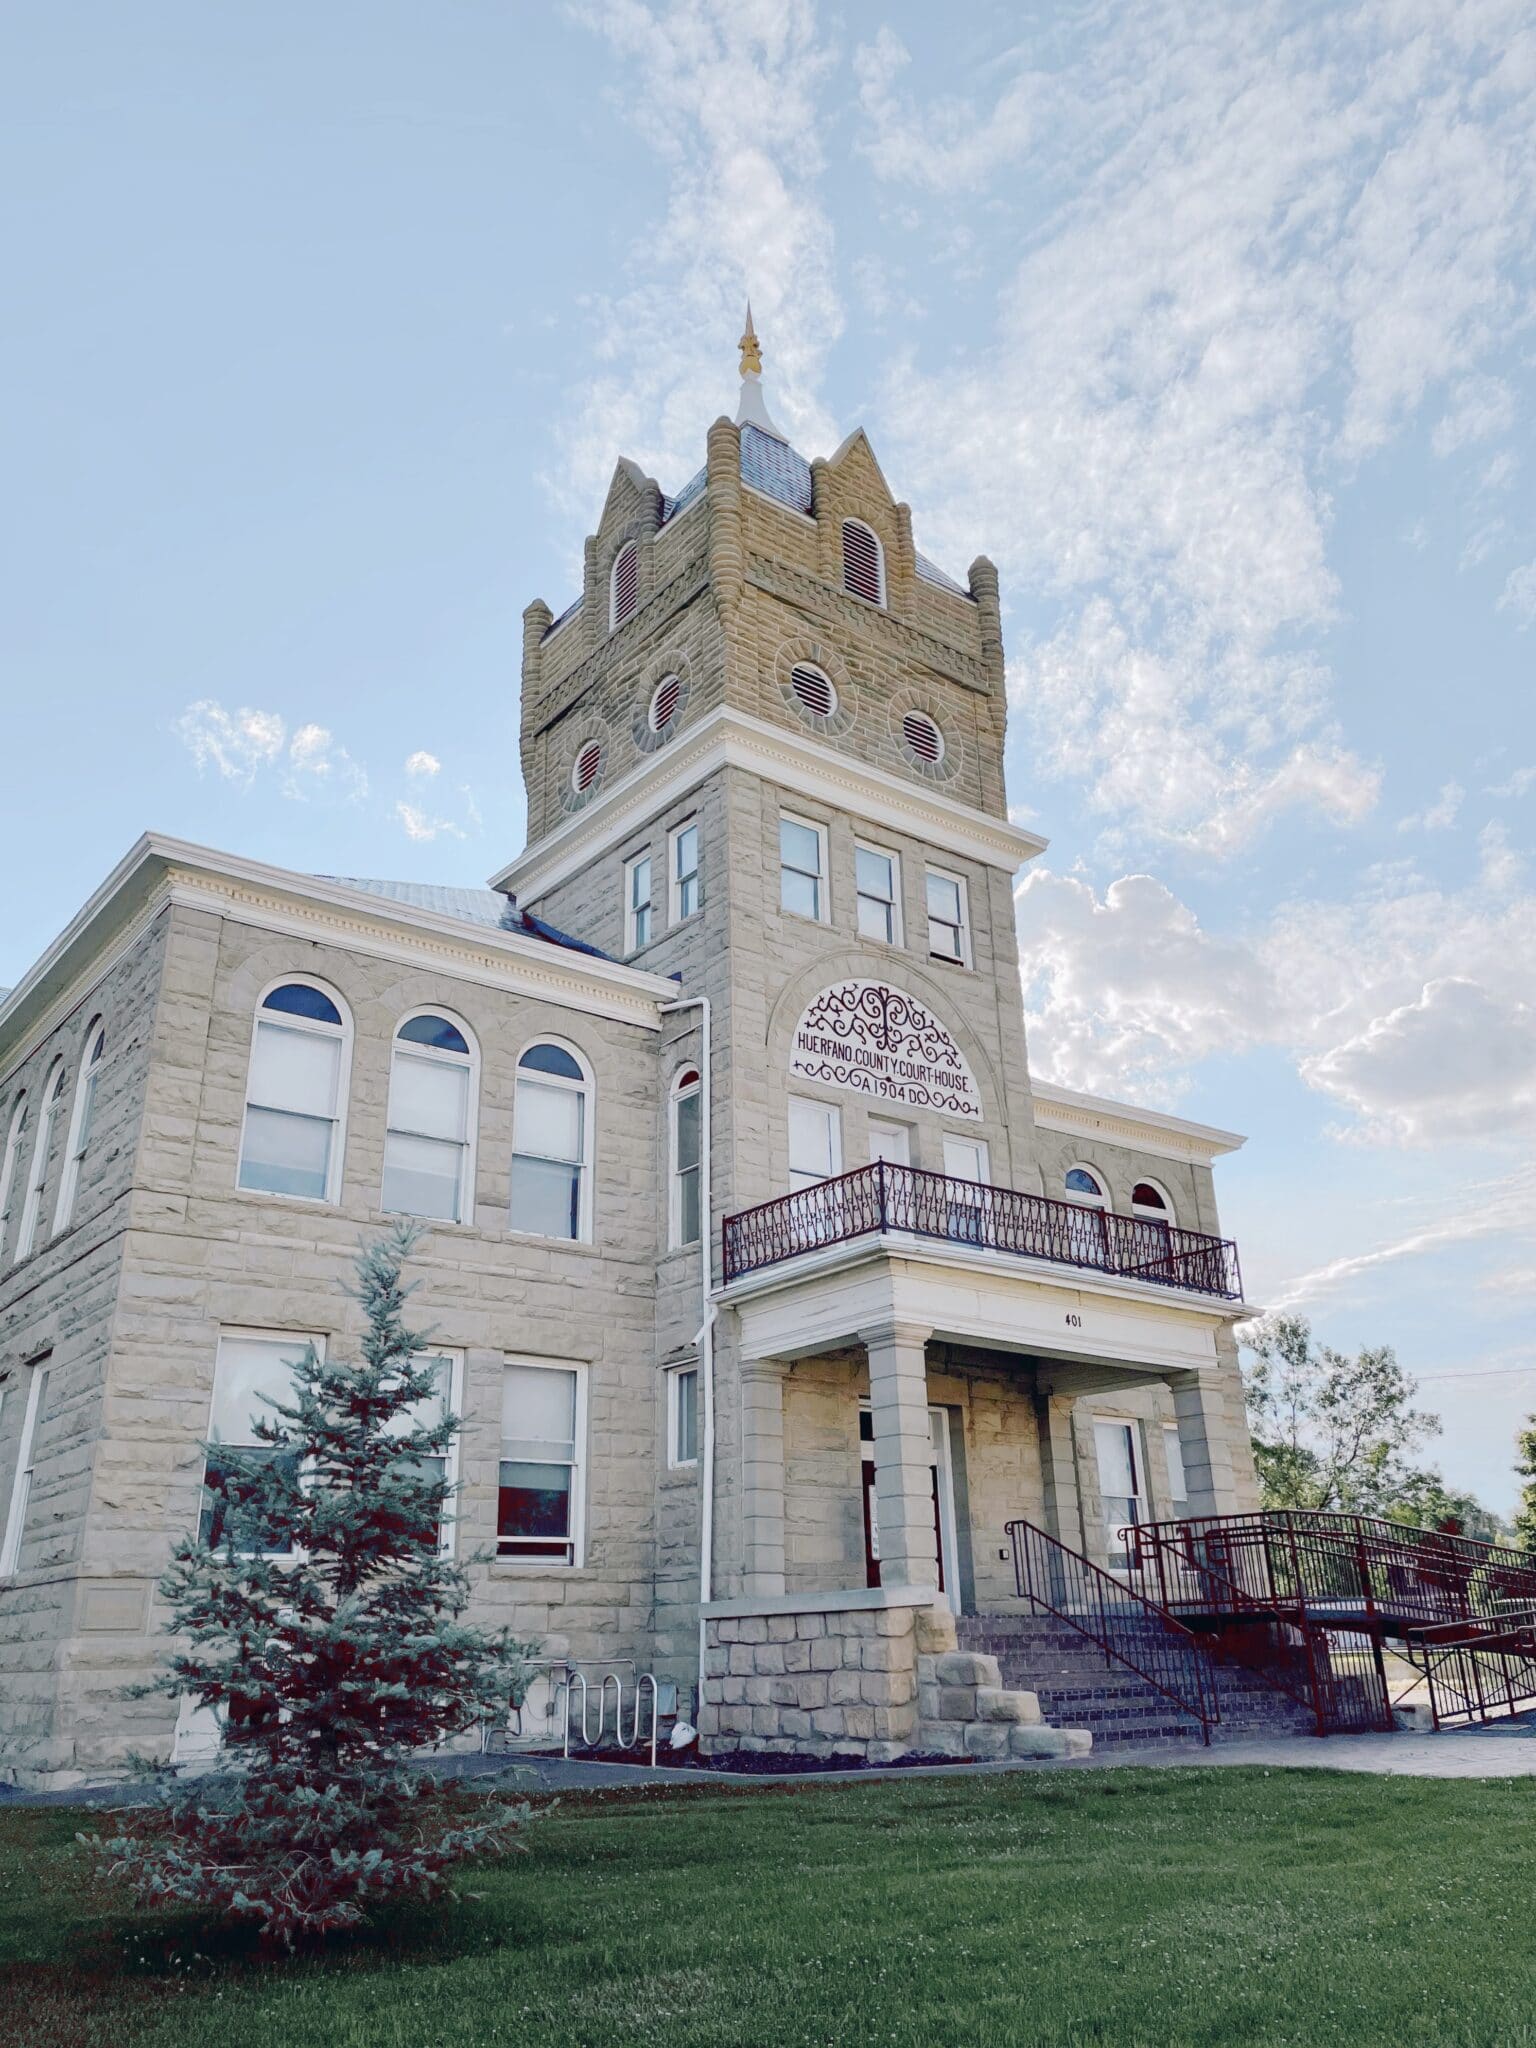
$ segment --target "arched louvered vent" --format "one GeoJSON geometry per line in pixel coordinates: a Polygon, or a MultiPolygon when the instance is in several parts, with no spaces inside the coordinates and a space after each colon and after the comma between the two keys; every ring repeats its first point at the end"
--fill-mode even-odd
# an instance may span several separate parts
{"type": "Polygon", "coordinates": [[[845,590],[875,605],[883,606],[885,602],[883,557],[879,541],[869,527],[858,521],[844,521],[842,529],[843,563],[843,582],[845,590]]]}
{"type": "Polygon", "coordinates": [[[604,751],[601,741],[594,739],[586,742],[579,750],[573,764],[571,778],[573,790],[579,795],[584,795],[590,791],[599,777],[603,763],[604,751]]]}
{"type": "Polygon", "coordinates": [[[611,579],[610,604],[610,628],[615,630],[635,614],[638,601],[638,550],[633,542],[625,544],[615,559],[611,579]]]}
{"type": "Polygon", "coordinates": [[[673,674],[665,677],[657,684],[650,701],[648,720],[651,731],[660,734],[668,727],[676,715],[682,692],[681,678],[673,674]]]}
{"type": "Polygon", "coordinates": [[[808,664],[796,664],[791,671],[791,687],[796,698],[804,710],[813,717],[825,720],[836,711],[838,702],[835,688],[830,679],[820,669],[808,664]]]}
{"type": "Polygon", "coordinates": [[[909,712],[903,717],[902,730],[904,743],[911,755],[920,762],[934,766],[943,759],[945,751],[944,737],[936,723],[923,712],[909,712]]]}

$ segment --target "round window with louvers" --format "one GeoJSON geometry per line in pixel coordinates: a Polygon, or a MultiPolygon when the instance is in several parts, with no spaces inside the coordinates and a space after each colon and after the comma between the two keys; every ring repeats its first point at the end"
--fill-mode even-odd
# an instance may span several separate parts
{"type": "Polygon", "coordinates": [[[660,735],[667,733],[677,716],[683,693],[682,679],[677,674],[668,674],[656,685],[650,700],[647,717],[648,728],[653,734],[660,735]]]}
{"type": "Polygon", "coordinates": [[[796,663],[791,670],[790,688],[803,713],[814,721],[824,722],[833,717],[838,708],[838,697],[836,689],[830,678],[818,667],[807,663],[796,663]]]}
{"type": "Polygon", "coordinates": [[[936,767],[945,759],[946,747],[943,732],[934,720],[925,713],[912,710],[903,717],[901,730],[903,745],[910,759],[919,766],[936,767]]]}
{"type": "Polygon", "coordinates": [[[584,743],[577,752],[571,769],[571,788],[579,798],[588,795],[598,782],[604,764],[604,749],[601,741],[593,739],[584,743]]]}

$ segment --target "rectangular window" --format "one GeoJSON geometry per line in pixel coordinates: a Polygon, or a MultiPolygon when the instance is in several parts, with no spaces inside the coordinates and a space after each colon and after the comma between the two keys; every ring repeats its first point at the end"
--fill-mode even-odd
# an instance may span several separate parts
{"type": "Polygon", "coordinates": [[[964,965],[969,965],[965,883],[961,878],[930,867],[926,875],[926,901],[928,920],[930,958],[964,965]]]}
{"type": "Polygon", "coordinates": [[[336,1123],[343,1047],[339,1037],[272,1023],[263,1018],[257,1023],[252,1055],[238,1185],[243,1189],[300,1196],[316,1200],[327,1200],[336,1123]]]}
{"type": "Polygon", "coordinates": [[[701,1087],[696,1075],[691,1082],[680,1087],[673,1097],[673,1168],[670,1228],[671,1243],[678,1247],[698,1244],[702,1228],[701,1205],[701,1087]]]}
{"type": "Polygon", "coordinates": [[[582,1469],[585,1383],[581,1369],[510,1361],[504,1367],[498,1498],[497,1551],[503,1557],[563,1567],[581,1563],[582,1469]]]}
{"type": "Polygon", "coordinates": [[[1123,1567],[1126,1555],[1121,1540],[1122,1532],[1133,1529],[1146,1519],[1134,1424],[1128,1421],[1097,1419],[1093,1425],[1102,1505],[1106,1529],[1108,1562],[1123,1567]]]}
{"type": "Polygon", "coordinates": [[[33,1487],[35,1448],[38,1433],[45,1418],[50,1371],[50,1356],[46,1355],[31,1365],[26,1406],[24,1411],[3,1541],[0,1545],[0,1578],[8,1577],[19,1569],[27,1515],[33,1487]]]}
{"type": "Polygon", "coordinates": [[[670,906],[669,921],[675,925],[696,913],[701,907],[700,848],[698,822],[690,819],[672,831],[669,840],[670,906]]]}
{"type": "Polygon", "coordinates": [[[989,1153],[985,1141],[946,1134],[943,1141],[943,1170],[946,1176],[961,1180],[986,1184],[989,1180],[989,1153]]]}
{"type": "Polygon", "coordinates": [[[870,1118],[868,1127],[870,1161],[883,1160],[902,1166],[910,1166],[910,1126],[870,1118]]]}
{"type": "MultiPolygon", "coordinates": [[[[943,1140],[943,1172],[950,1181],[985,1186],[989,1183],[989,1153],[985,1141],[946,1133],[943,1140]]],[[[949,1236],[959,1242],[982,1244],[987,1242],[988,1198],[979,1193],[968,1197],[960,1187],[949,1190],[947,1218],[949,1236]]]]}
{"type": "Polygon", "coordinates": [[[789,1160],[791,1193],[814,1185],[842,1173],[840,1115],[835,1106],[804,1098],[790,1097],[789,1102],[789,1160]]]}
{"type": "Polygon", "coordinates": [[[697,1464],[699,1455],[699,1374],[696,1367],[687,1367],[668,1372],[668,1464],[674,1469],[697,1464]]]}
{"type": "Polygon", "coordinates": [[[1170,1500],[1176,1508],[1182,1510],[1187,1507],[1188,1493],[1180,1433],[1177,1425],[1164,1424],[1163,1431],[1170,1500]]]}
{"type": "Polygon", "coordinates": [[[901,944],[900,871],[898,856],[892,852],[861,844],[855,850],[858,931],[861,937],[895,945],[901,944]]]}
{"type": "Polygon", "coordinates": [[[388,1211],[455,1222],[464,1220],[467,1197],[468,1124],[471,1074],[468,1065],[409,1051],[398,1043],[392,1057],[381,1205],[388,1211]]]}
{"type": "Polygon", "coordinates": [[[631,953],[649,944],[652,934],[652,861],[648,852],[634,857],[624,864],[624,899],[625,909],[624,948],[626,953],[631,953]]]}
{"type": "MultiPolygon", "coordinates": [[[[224,1540],[226,1512],[232,1498],[239,1505],[238,1484],[232,1495],[220,1496],[208,1490],[213,1475],[233,1474],[233,1461],[220,1459],[220,1447],[238,1450],[264,1464],[282,1457],[292,1465],[297,1454],[280,1452],[257,1439],[254,1426],[258,1420],[275,1421],[272,1402],[292,1402],[295,1368],[310,1341],[323,1353],[324,1339],[286,1334],[223,1331],[220,1335],[208,1437],[209,1447],[199,1531],[201,1541],[215,1547],[224,1540]]],[[[261,1555],[288,1555],[287,1540],[273,1533],[273,1546],[263,1544],[261,1555]]]]}
{"type": "Polygon", "coordinates": [[[781,907],[786,912],[824,923],[827,915],[827,837],[825,828],[784,814],[780,820],[781,907]]]}
{"type": "Polygon", "coordinates": [[[515,1231],[578,1242],[589,1235],[590,1221],[586,1206],[586,1169],[588,1161],[587,1094],[584,1085],[570,1086],[561,1079],[534,1079],[520,1072],[515,1089],[513,1170],[511,1179],[510,1228],[515,1231]]]}
{"type": "MultiPolygon", "coordinates": [[[[410,1428],[435,1426],[448,1415],[458,1413],[462,1375],[462,1355],[456,1352],[416,1353],[413,1363],[433,1368],[436,1383],[433,1393],[414,1403],[390,1425],[391,1433],[403,1434],[410,1428]]],[[[444,1481],[451,1489],[458,1482],[459,1434],[456,1430],[446,1453],[421,1459],[420,1465],[425,1475],[444,1481]]],[[[444,1555],[454,1554],[455,1501],[452,1494],[445,1503],[439,1530],[439,1548],[444,1555]]]]}

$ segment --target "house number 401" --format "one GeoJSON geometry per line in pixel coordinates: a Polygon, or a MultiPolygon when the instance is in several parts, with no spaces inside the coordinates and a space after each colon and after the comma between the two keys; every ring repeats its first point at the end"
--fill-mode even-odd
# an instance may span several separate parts
{"type": "Polygon", "coordinates": [[[1082,1328],[1082,1316],[1077,1313],[1068,1312],[1065,1316],[1065,1323],[1067,1327],[1076,1328],[1082,1328]]]}

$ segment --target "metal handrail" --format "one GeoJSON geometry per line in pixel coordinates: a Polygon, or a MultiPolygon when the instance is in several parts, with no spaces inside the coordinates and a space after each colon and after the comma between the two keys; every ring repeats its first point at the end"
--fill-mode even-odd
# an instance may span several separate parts
{"type": "Polygon", "coordinates": [[[1050,1613],[1104,1650],[1107,1663],[1119,1662],[1200,1723],[1203,1741],[1209,1745],[1211,1727],[1220,1721],[1219,1697],[1213,1663],[1207,1646],[1164,1608],[1035,1525],[1021,1518],[1005,1525],[1013,1550],[1017,1593],[1037,1609],[1050,1613]]]}
{"type": "Polygon", "coordinates": [[[1233,1300],[1243,1298],[1236,1243],[1165,1223],[879,1160],[728,1217],[722,1227],[722,1268],[726,1282],[802,1254],[878,1232],[899,1232],[1113,1274],[1233,1300]]]}

